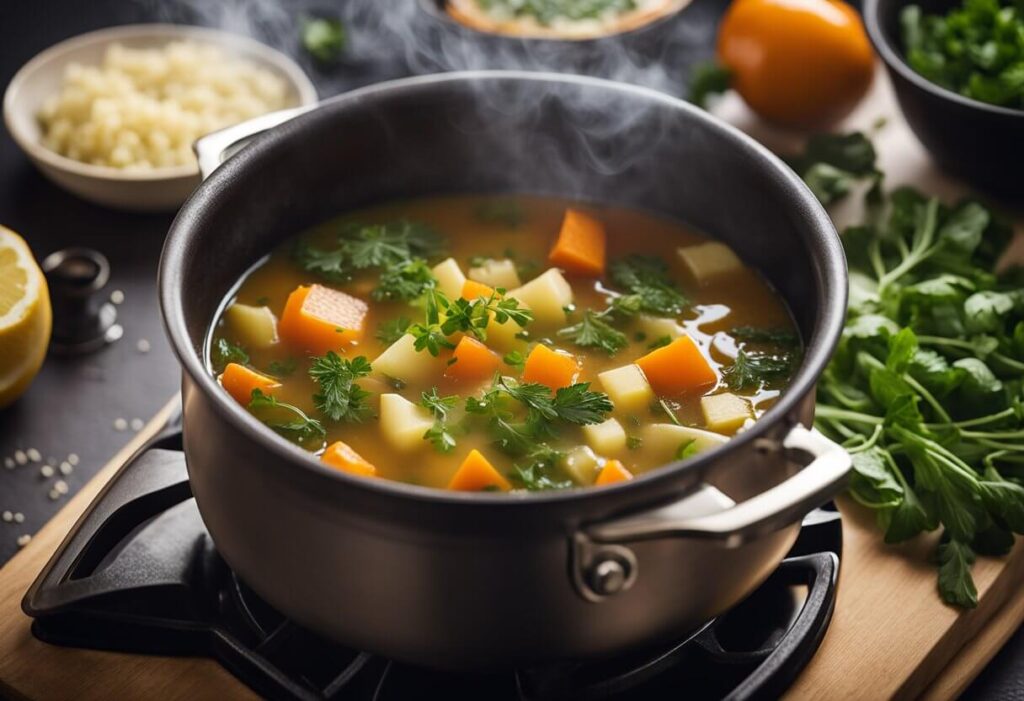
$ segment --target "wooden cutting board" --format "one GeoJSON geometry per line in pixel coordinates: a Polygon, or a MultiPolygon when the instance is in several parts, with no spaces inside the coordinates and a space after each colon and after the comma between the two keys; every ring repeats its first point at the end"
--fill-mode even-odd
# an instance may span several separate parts
{"type": "MultiPolygon", "coordinates": [[[[819,651],[786,695],[792,699],[952,699],[962,691],[1024,620],[1024,542],[1020,542],[1008,557],[999,560],[980,558],[974,568],[980,606],[966,613],[944,606],[936,596],[935,571],[927,559],[934,542],[926,538],[898,547],[883,545],[868,513],[851,503],[842,500],[844,548],[835,616],[819,651]]],[[[251,699],[256,696],[215,662],[203,659],[153,657],[54,647],[37,641],[30,633],[30,619],[19,609],[22,596],[69,529],[115,471],[146,439],[158,431],[173,406],[168,405],[0,571],[0,697],[53,700],[162,699],[251,699]]],[[[911,183],[951,199],[965,192],[961,186],[937,173],[896,112],[887,81],[881,75],[868,99],[850,119],[849,126],[868,129],[881,116],[889,122],[875,137],[889,185],[911,183]]],[[[715,109],[720,115],[754,134],[776,149],[794,150],[798,138],[761,125],[736,99],[728,98],[715,109]]],[[[856,217],[853,210],[838,215],[856,217]]]]}

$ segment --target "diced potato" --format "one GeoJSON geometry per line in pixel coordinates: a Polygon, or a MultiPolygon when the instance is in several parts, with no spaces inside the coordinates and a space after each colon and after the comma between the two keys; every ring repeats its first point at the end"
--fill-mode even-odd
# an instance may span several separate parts
{"type": "Polygon", "coordinates": [[[752,417],[752,411],[749,401],[732,393],[726,393],[701,397],[701,407],[707,427],[714,431],[724,433],[733,433],[743,425],[746,420],[752,417]]]}
{"type": "Polygon", "coordinates": [[[508,295],[518,299],[532,310],[534,314],[534,323],[543,326],[560,326],[566,323],[566,313],[564,308],[573,302],[573,294],[571,286],[557,269],[552,268],[525,284],[511,291],[508,295]]]}
{"type": "Polygon", "coordinates": [[[641,314],[638,318],[638,330],[642,331],[646,336],[648,341],[654,341],[666,337],[674,340],[683,334],[684,330],[674,319],[657,317],[641,314]]]}
{"type": "Polygon", "coordinates": [[[472,267],[468,273],[468,278],[486,284],[493,288],[501,288],[509,290],[519,287],[521,283],[515,264],[511,259],[488,259],[482,266],[472,267]]]}
{"type": "Polygon", "coordinates": [[[697,284],[703,285],[718,277],[734,273],[743,269],[743,263],[728,246],[718,241],[711,241],[701,244],[677,248],[678,256],[687,272],[697,284]]]}
{"type": "Polygon", "coordinates": [[[435,357],[425,350],[421,352],[417,351],[414,346],[415,340],[412,335],[406,334],[396,341],[371,362],[374,373],[410,383],[416,383],[438,377],[442,374],[444,361],[439,357],[435,357]]]}
{"type": "MultiPolygon", "coordinates": [[[[503,324],[499,324],[492,318],[486,328],[487,334],[487,345],[492,348],[503,352],[507,352],[524,345],[524,340],[515,337],[516,335],[526,330],[510,319],[503,324]]],[[[520,307],[525,307],[527,306],[520,301],[520,307]]],[[[526,328],[529,329],[529,323],[526,328]]]]}
{"type": "Polygon", "coordinates": [[[277,320],[272,311],[266,306],[253,306],[235,303],[225,311],[225,320],[233,336],[246,348],[263,349],[278,344],[277,320]]]}
{"type": "Polygon", "coordinates": [[[644,448],[659,461],[668,461],[674,459],[679,448],[691,440],[694,449],[699,452],[703,452],[728,441],[728,437],[709,431],[695,428],[664,423],[647,425],[640,430],[644,448]]]}
{"type": "Polygon", "coordinates": [[[568,475],[579,485],[591,485],[594,481],[598,466],[598,459],[592,450],[586,446],[578,446],[566,453],[562,466],[568,475]]]}
{"type": "Polygon", "coordinates": [[[626,434],[621,424],[613,417],[601,423],[582,426],[582,431],[590,447],[598,453],[606,455],[615,454],[623,450],[626,446],[626,434]]]}
{"type": "Polygon", "coordinates": [[[380,396],[380,426],[385,439],[397,450],[411,451],[427,445],[423,435],[434,425],[433,415],[426,409],[416,405],[397,394],[391,393],[380,396]]]}
{"type": "Polygon", "coordinates": [[[438,282],[438,289],[446,296],[450,299],[457,299],[461,294],[466,278],[457,262],[454,258],[450,257],[433,267],[432,271],[438,282]]]}
{"type": "Polygon", "coordinates": [[[654,392],[638,366],[632,364],[600,373],[598,377],[602,387],[613,403],[616,411],[621,412],[636,412],[646,409],[655,399],[654,392]]]}

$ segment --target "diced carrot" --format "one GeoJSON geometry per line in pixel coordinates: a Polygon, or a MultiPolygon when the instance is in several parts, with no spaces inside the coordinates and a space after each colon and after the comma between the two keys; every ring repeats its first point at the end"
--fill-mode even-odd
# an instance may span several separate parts
{"type": "Polygon", "coordinates": [[[549,262],[571,273],[599,277],[605,273],[606,235],[604,226],[601,222],[582,212],[567,208],[558,238],[549,254],[549,262]]]}
{"type": "Polygon", "coordinates": [[[321,457],[322,462],[339,470],[365,477],[376,477],[376,467],[366,460],[347,444],[341,441],[329,445],[321,457]]]}
{"type": "Polygon", "coordinates": [[[463,491],[479,491],[489,488],[496,488],[502,491],[510,491],[511,485],[507,479],[500,474],[478,450],[472,449],[448,484],[448,489],[463,491]]]}
{"type": "Polygon", "coordinates": [[[253,389],[259,389],[266,394],[271,394],[273,390],[282,386],[275,379],[257,372],[237,363],[228,363],[220,379],[221,384],[228,393],[238,402],[244,406],[249,404],[253,389]]]}
{"type": "Polygon", "coordinates": [[[625,467],[620,461],[612,459],[607,461],[601,470],[595,482],[596,485],[601,486],[619,482],[632,480],[634,476],[625,467]]]}
{"type": "Polygon", "coordinates": [[[496,291],[493,288],[485,284],[472,280],[467,279],[463,285],[461,293],[461,297],[468,300],[474,300],[480,297],[488,297],[496,291]]]}
{"type": "Polygon", "coordinates": [[[286,342],[300,350],[320,355],[330,350],[339,350],[352,343],[362,339],[368,307],[364,301],[336,290],[315,284],[296,288],[289,296],[278,326],[279,335],[286,342]]]}
{"type": "Polygon", "coordinates": [[[493,376],[500,363],[499,356],[478,340],[469,336],[463,336],[454,350],[452,356],[454,362],[447,366],[444,374],[448,377],[464,381],[479,381],[493,376]]]}
{"type": "Polygon", "coordinates": [[[656,394],[663,396],[676,395],[701,389],[715,384],[718,378],[714,370],[696,343],[687,335],[683,335],[667,345],[652,351],[634,362],[640,367],[656,394]]]}
{"type": "Polygon", "coordinates": [[[555,351],[542,344],[537,344],[526,359],[522,378],[524,382],[540,383],[554,390],[571,385],[579,372],[579,366],[576,358],[572,355],[563,351],[555,351]]]}

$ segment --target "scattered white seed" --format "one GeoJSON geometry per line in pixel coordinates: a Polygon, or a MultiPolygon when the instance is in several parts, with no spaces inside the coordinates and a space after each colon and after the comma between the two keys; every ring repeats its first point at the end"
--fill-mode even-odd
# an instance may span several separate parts
{"type": "Polygon", "coordinates": [[[41,454],[38,450],[34,448],[29,448],[26,452],[28,459],[33,462],[40,462],[42,458],[41,454]]]}
{"type": "Polygon", "coordinates": [[[48,465],[43,465],[40,469],[40,473],[43,478],[49,478],[54,476],[55,470],[53,466],[46,464],[48,465]]]}
{"type": "Polygon", "coordinates": [[[74,467],[68,462],[66,461],[61,464],[59,469],[61,474],[66,476],[72,474],[74,467]]]}
{"type": "Polygon", "coordinates": [[[14,456],[15,462],[19,465],[25,465],[28,461],[28,457],[24,450],[17,450],[14,456]]]}
{"type": "Polygon", "coordinates": [[[19,512],[13,513],[13,519],[15,523],[23,523],[25,519],[24,513],[19,512]]]}
{"type": "Polygon", "coordinates": [[[138,352],[143,353],[148,353],[151,349],[151,344],[147,339],[143,338],[138,340],[137,344],[137,348],[138,352]]]}
{"type": "Polygon", "coordinates": [[[143,420],[139,418],[135,418],[130,421],[130,426],[133,431],[141,431],[145,424],[143,420]]]}
{"type": "Polygon", "coordinates": [[[13,520],[13,516],[12,512],[8,510],[3,512],[0,516],[4,522],[10,522],[13,520]]]}
{"type": "Polygon", "coordinates": [[[125,419],[121,418],[116,418],[113,423],[113,428],[117,431],[123,431],[127,429],[128,423],[125,419]]]}
{"type": "Polygon", "coordinates": [[[55,490],[56,489],[52,489],[48,492],[48,496],[50,500],[56,500],[60,498],[60,493],[55,490]]]}
{"type": "Polygon", "coordinates": [[[15,467],[16,463],[14,459],[10,457],[6,457],[4,460],[4,466],[8,469],[12,469],[15,467]]]}
{"type": "Polygon", "coordinates": [[[116,289],[111,292],[110,296],[110,300],[113,304],[118,305],[122,304],[125,299],[125,295],[123,291],[119,289],[116,289]]]}
{"type": "Polygon", "coordinates": [[[54,484],[54,490],[59,494],[63,495],[68,493],[69,489],[68,484],[63,480],[57,480],[54,484]]]}
{"type": "Polygon", "coordinates": [[[70,453],[67,458],[67,462],[73,466],[77,466],[79,462],[79,456],[75,453],[70,453]]]}
{"type": "Polygon", "coordinates": [[[19,547],[23,547],[27,545],[31,540],[31,535],[27,534],[22,534],[24,535],[19,536],[16,542],[19,547]]]}

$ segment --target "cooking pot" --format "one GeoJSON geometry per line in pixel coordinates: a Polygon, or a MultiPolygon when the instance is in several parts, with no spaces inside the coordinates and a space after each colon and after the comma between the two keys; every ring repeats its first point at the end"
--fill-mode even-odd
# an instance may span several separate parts
{"type": "Polygon", "coordinates": [[[301,114],[273,114],[208,137],[196,146],[206,178],[178,213],[164,247],[159,280],[163,318],[183,370],[184,447],[192,490],[210,534],[223,558],[254,591],[296,622],[345,644],[426,666],[471,670],[607,655],[680,636],[740,601],[773,571],[794,540],[803,515],[841,490],[851,462],[846,452],[811,429],[815,386],[842,328],[847,288],[844,254],[829,218],[795,173],[755,141],[689,104],[654,91],[590,78],[518,72],[471,72],[404,79],[349,92],[301,114]],[[456,493],[385,480],[368,480],[330,469],[253,418],[220,388],[205,361],[212,321],[242,275],[288,236],[340,212],[393,198],[467,192],[548,194],[640,208],[673,217],[726,242],[768,279],[786,300],[806,343],[800,367],[784,395],[753,427],[713,450],[613,486],[542,493],[456,493]],[[280,122],[242,148],[241,138],[280,122]]]}

